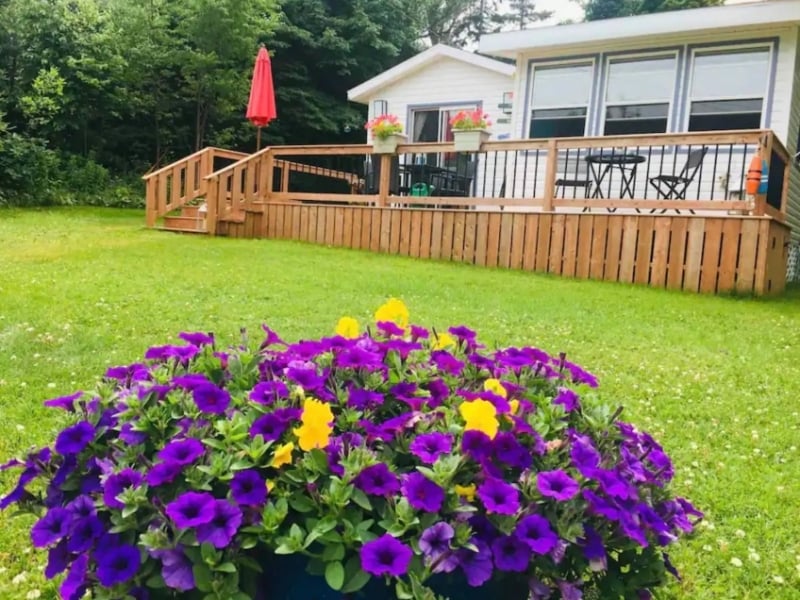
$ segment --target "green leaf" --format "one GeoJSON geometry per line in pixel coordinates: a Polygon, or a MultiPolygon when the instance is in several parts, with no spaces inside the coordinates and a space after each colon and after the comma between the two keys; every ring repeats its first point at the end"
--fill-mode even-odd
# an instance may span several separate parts
{"type": "Polygon", "coordinates": [[[326,562],[337,560],[342,560],[345,555],[345,547],[341,544],[333,544],[325,547],[322,556],[322,560],[326,562]]]}
{"type": "Polygon", "coordinates": [[[360,507],[367,511],[372,511],[372,506],[370,500],[362,490],[355,488],[352,493],[351,499],[360,507]]]}
{"type": "Polygon", "coordinates": [[[216,571],[228,573],[233,573],[237,572],[236,566],[231,562],[225,562],[215,567],[214,570],[216,571]]]}
{"type": "Polygon", "coordinates": [[[193,575],[197,589],[203,592],[209,592],[213,591],[212,587],[213,581],[213,576],[208,566],[201,564],[193,564],[193,575]]]}
{"type": "Polygon", "coordinates": [[[369,574],[363,571],[359,571],[347,581],[347,583],[340,589],[343,594],[353,593],[363,588],[369,581],[371,577],[369,574]]]}
{"type": "Polygon", "coordinates": [[[337,591],[341,589],[344,583],[345,572],[342,563],[338,561],[334,561],[327,564],[325,571],[325,580],[331,588],[337,591]]]}
{"type": "Polygon", "coordinates": [[[315,466],[319,472],[324,473],[328,473],[328,463],[327,454],[323,451],[319,449],[315,448],[310,451],[309,454],[312,459],[315,466]]]}
{"type": "Polygon", "coordinates": [[[208,543],[203,543],[200,547],[201,555],[203,562],[210,566],[216,564],[218,561],[218,555],[212,544],[208,543]]]}
{"type": "Polygon", "coordinates": [[[289,501],[291,508],[296,511],[302,513],[307,513],[313,511],[315,508],[315,504],[311,499],[304,495],[300,494],[295,494],[289,501]]]}
{"type": "Polygon", "coordinates": [[[290,545],[286,543],[282,543],[274,550],[275,554],[283,555],[287,555],[295,553],[296,551],[295,547],[290,545]]]}

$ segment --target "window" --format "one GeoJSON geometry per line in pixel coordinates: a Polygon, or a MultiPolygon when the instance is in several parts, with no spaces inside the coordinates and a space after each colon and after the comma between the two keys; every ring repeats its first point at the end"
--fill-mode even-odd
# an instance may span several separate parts
{"type": "Polygon", "coordinates": [[[535,67],[533,75],[529,132],[529,138],[576,137],[586,135],[588,109],[591,93],[593,73],[593,63],[570,64],[551,67],[535,67]]]}
{"type": "Polygon", "coordinates": [[[631,134],[664,133],[668,130],[669,116],[673,98],[676,74],[676,57],[672,55],[667,57],[615,60],[609,62],[607,87],[605,93],[604,116],[605,120],[604,135],[624,135],[631,134]]]}
{"type": "Polygon", "coordinates": [[[412,111],[412,142],[416,143],[433,142],[448,142],[453,141],[452,129],[448,121],[459,112],[477,110],[477,106],[473,104],[456,107],[421,109],[412,111]]]}
{"type": "Polygon", "coordinates": [[[689,104],[689,131],[757,129],[762,126],[764,103],[767,89],[770,60],[770,48],[761,48],[722,53],[718,52],[697,53],[694,57],[689,104]]]}

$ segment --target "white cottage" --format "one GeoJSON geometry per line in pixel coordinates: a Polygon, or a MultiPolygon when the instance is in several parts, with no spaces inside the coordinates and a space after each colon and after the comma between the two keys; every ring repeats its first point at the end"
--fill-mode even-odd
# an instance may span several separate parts
{"type": "MultiPolygon", "coordinates": [[[[516,61],[514,104],[511,127],[513,138],[537,139],[588,136],[604,136],[772,129],[794,155],[797,151],[800,128],[800,62],[798,30],[800,26],[800,0],[772,0],[523,30],[482,36],[480,53],[516,61]]],[[[698,193],[700,197],[723,200],[741,197],[748,155],[732,148],[707,151],[700,166],[715,177],[695,178],[704,189],[698,193]]],[[[640,167],[635,190],[653,191],[650,179],[669,163],[676,172],[692,152],[685,149],[661,157],[660,167],[652,155],[647,157],[648,173],[640,167]]],[[[792,169],[787,219],[795,246],[800,243],[800,171],[792,169]]]]}
{"type": "Polygon", "coordinates": [[[493,139],[506,139],[511,133],[511,108],[515,69],[514,65],[506,61],[496,60],[440,44],[432,47],[350,90],[347,97],[350,101],[368,105],[369,119],[382,114],[393,114],[399,116],[410,142],[452,142],[452,131],[449,125],[450,118],[461,110],[473,110],[479,108],[490,115],[494,122],[493,139]]]}

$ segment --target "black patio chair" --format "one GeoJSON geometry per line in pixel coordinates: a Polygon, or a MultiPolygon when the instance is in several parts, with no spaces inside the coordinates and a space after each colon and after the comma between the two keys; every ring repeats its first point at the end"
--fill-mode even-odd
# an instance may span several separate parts
{"type": "Polygon", "coordinates": [[[443,197],[465,197],[469,196],[477,170],[477,160],[472,159],[461,164],[457,163],[454,170],[448,169],[442,172],[434,175],[431,182],[435,190],[435,195],[443,197]]]}
{"type": "MultiPolygon", "coordinates": [[[[650,178],[649,183],[656,189],[658,198],[669,200],[674,199],[685,200],[687,191],[689,186],[693,181],[708,151],[708,147],[704,146],[696,150],[692,150],[688,153],[687,160],[682,170],[679,175],[669,174],[660,174],[654,177],[650,178]]],[[[668,209],[664,209],[661,211],[663,215],[668,209]]],[[[689,209],[691,214],[695,214],[694,210],[689,209]]],[[[652,209],[651,213],[655,212],[658,209],[652,209]]],[[[679,209],[675,209],[678,214],[680,213],[679,209]]]]}
{"type": "MultiPolygon", "coordinates": [[[[581,160],[581,151],[579,150],[574,160],[574,167],[570,163],[570,151],[568,150],[565,156],[559,156],[558,161],[558,171],[565,174],[555,180],[555,197],[567,199],[567,188],[572,188],[573,190],[571,197],[574,199],[590,197],[592,180],[585,160],[581,160]],[[583,190],[583,195],[578,194],[581,187],[583,190]]],[[[585,207],[582,212],[588,212],[590,207],[585,207]]]]}

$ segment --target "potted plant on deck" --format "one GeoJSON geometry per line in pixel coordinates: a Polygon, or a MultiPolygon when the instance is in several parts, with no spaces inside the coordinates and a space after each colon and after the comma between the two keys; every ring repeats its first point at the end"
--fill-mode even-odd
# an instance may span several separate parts
{"type": "Polygon", "coordinates": [[[450,125],[453,131],[455,150],[458,152],[478,152],[484,142],[488,141],[491,134],[488,128],[492,125],[488,115],[478,108],[472,111],[461,111],[451,118],[450,125]]]}
{"type": "Polygon", "coordinates": [[[150,347],[143,362],[108,369],[96,390],[47,400],[46,405],[66,411],[69,422],[52,444],[0,466],[21,471],[17,484],[0,499],[0,509],[13,505],[37,516],[30,533],[34,547],[48,551],[46,577],[61,577],[60,594],[66,600],[79,600],[88,590],[96,600],[133,599],[248,600],[434,599],[573,600],[580,598],[648,598],[674,569],[663,549],[693,528],[693,518],[702,516],[689,502],[668,493],[674,467],[659,444],[597,398],[595,377],[564,358],[532,347],[488,349],[463,325],[439,333],[408,323],[408,311],[401,301],[390,300],[376,312],[374,324],[364,332],[353,318],[343,317],[332,336],[288,344],[266,326],[264,342],[221,349],[210,333],[181,333],[181,344],[150,347]]]}
{"type": "Polygon", "coordinates": [[[395,154],[398,145],[405,142],[407,138],[402,132],[403,128],[401,123],[396,115],[379,115],[367,123],[365,128],[371,132],[372,138],[373,152],[380,154],[395,154]]]}

